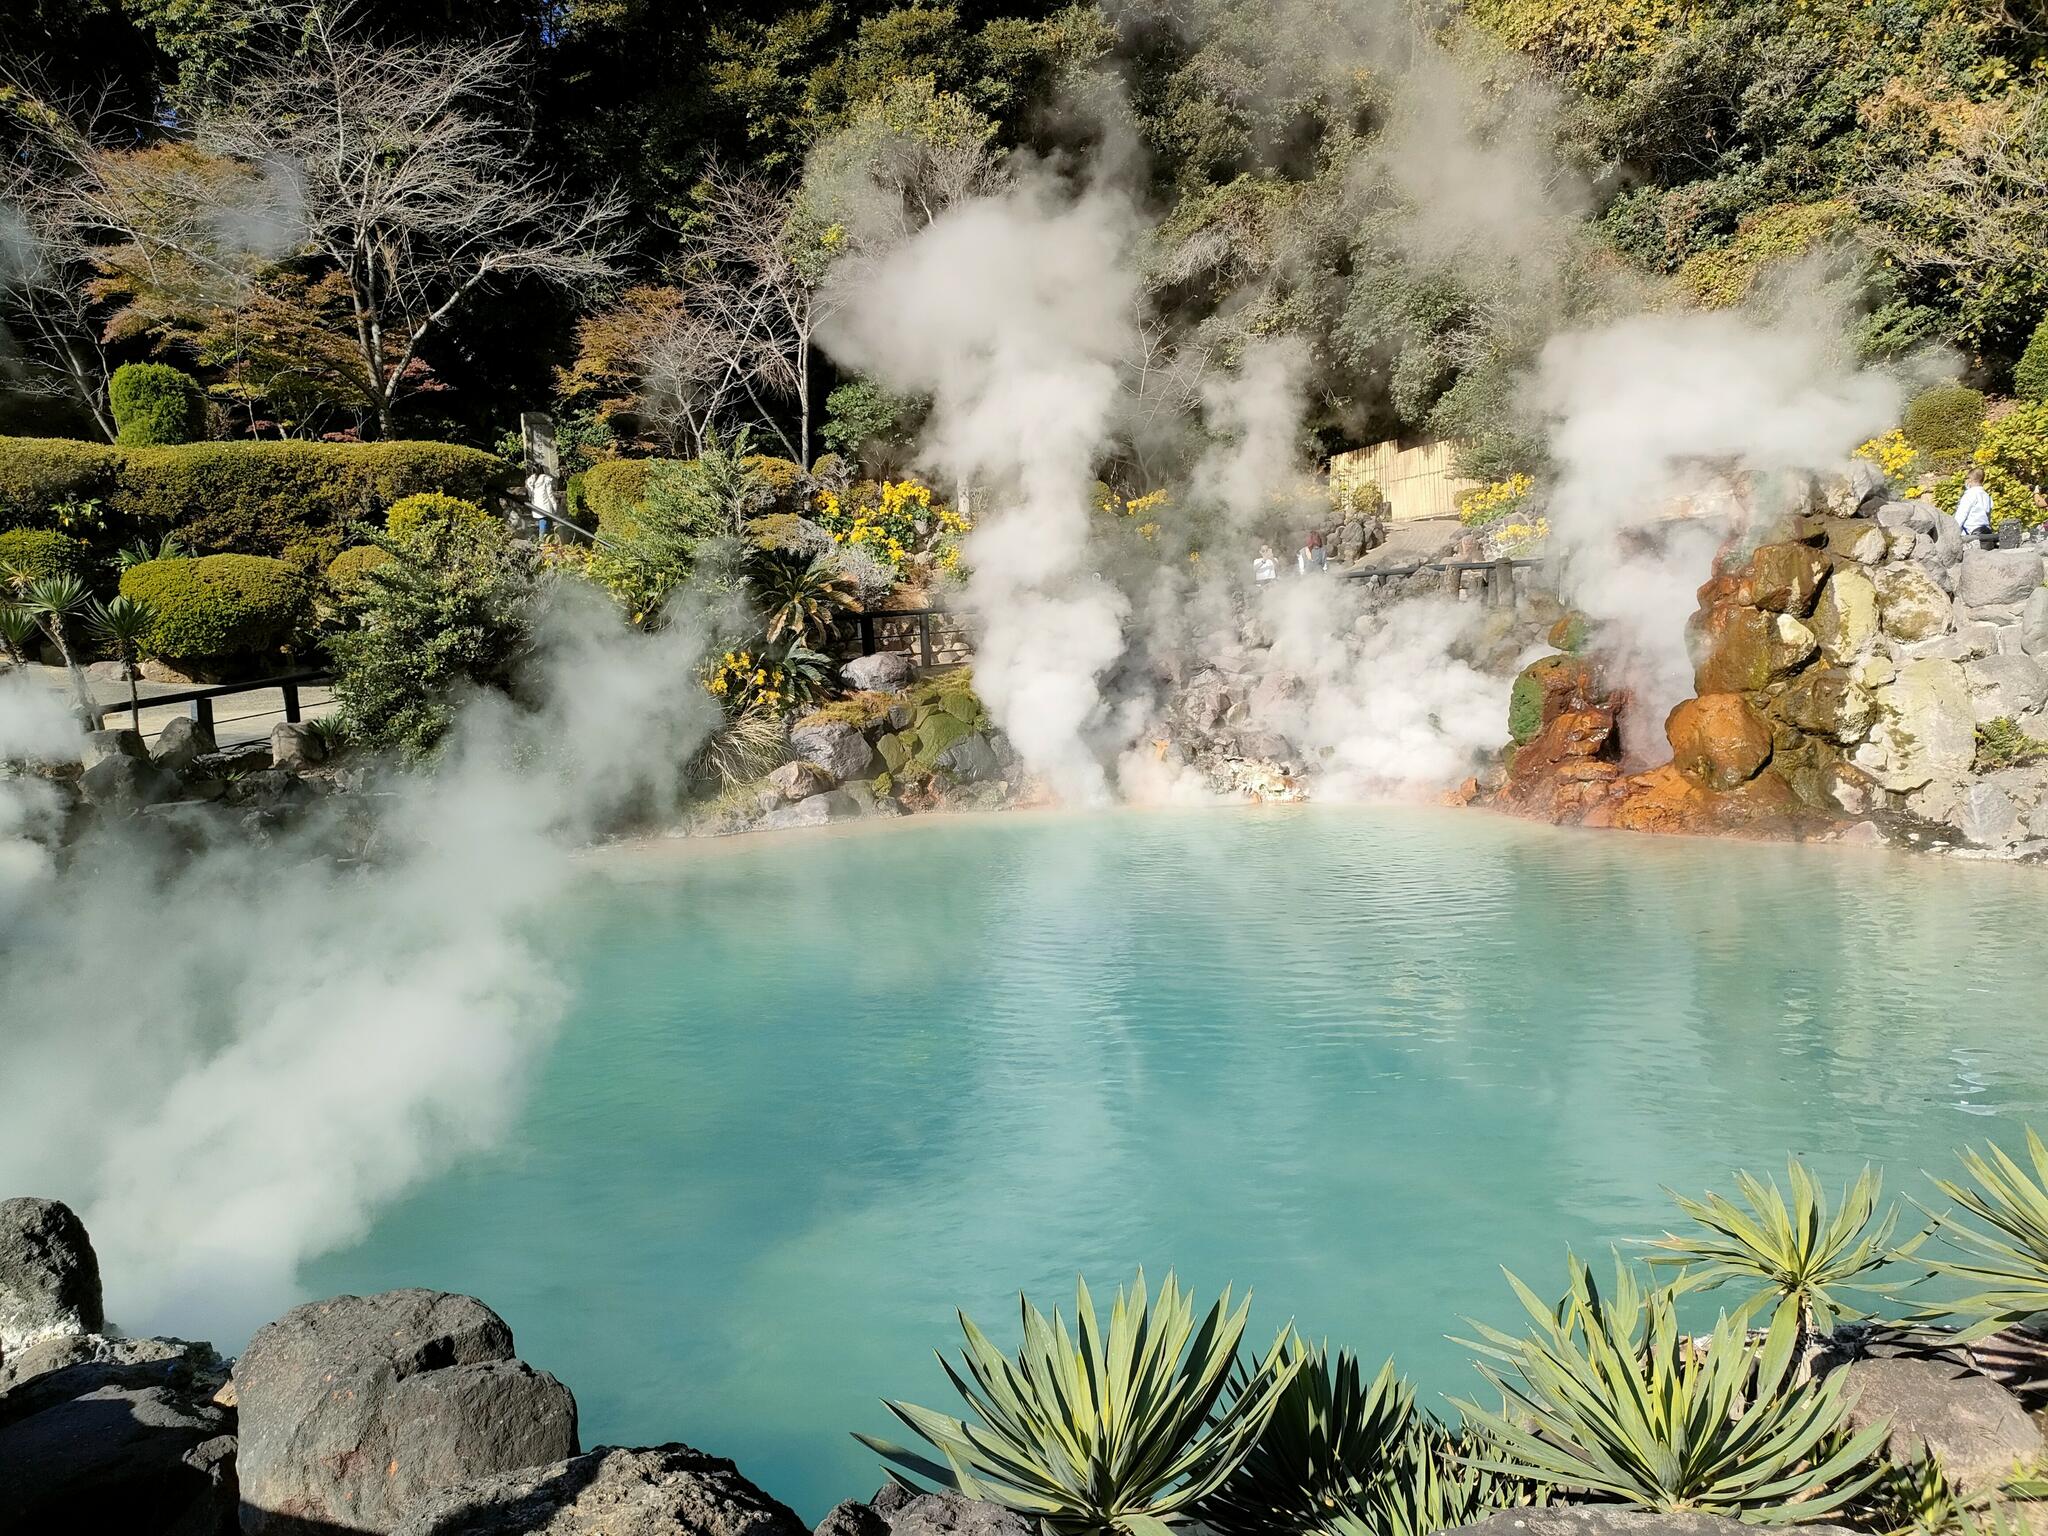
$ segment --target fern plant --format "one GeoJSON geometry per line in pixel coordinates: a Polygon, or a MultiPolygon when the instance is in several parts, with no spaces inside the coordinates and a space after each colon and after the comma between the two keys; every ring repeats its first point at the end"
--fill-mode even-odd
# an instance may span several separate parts
{"type": "Polygon", "coordinates": [[[1820,1519],[1842,1507],[1879,1475],[1871,1459],[1886,1437],[1883,1423],[1846,1437],[1841,1433],[1848,1409],[1841,1375],[1801,1385],[1791,1379],[1795,1329],[1787,1312],[1762,1339],[1752,1338],[1738,1318],[1722,1314],[1703,1350],[1679,1329],[1671,1288],[1644,1289],[1631,1271],[1618,1265],[1613,1298],[1602,1295],[1585,1266],[1573,1258],[1569,1292],[1555,1308],[1547,1307],[1515,1276],[1507,1277],[1536,1326],[1523,1338],[1480,1325],[1477,1352],[1512,1369],[1513,1380],[1483,1363],[1478,1368],[1503,1399],[1499,1411],[1459,1402],[1467,1421],[1494,1442],[1470,1463],[1480,1469],[1654,1511],[1720,1513],[1758,1524],[1820,1519]]]}
{"type": "Polygon", "coordinates": [[[1794,1332],[1793,1359],[1803,1370],[1817,1331],[1865,1314],[1847,1303],[1848,1294],[1873,1290],[1872,1276],[1888,1261],[1897,1212],[1876,1213],[1882,1189],[1882,1175],[1866,1166],[1831,1210],[1823,1186],[1796,1158],[1788,1163],[1789,1202],[1774,1180],[1761,1181],[1743,1171],[1734,1175],[1743,1205],[1710,1192],[1702,1201],[1672,1194],[1681,1211],[1697,1225],[1697,1233],[1664,1236],[1649,1257],[1651,1265],[1680,1266],[1674,1289],[1708,1291],[1730,1284],[1754,1286],[1754,1294],[1736,1311],[1737,1320],[1747,1322],[1769,1308],[1773,1330],[1785,1319],[1794,1332]]]}
{"type": "Polygon", "coordinates": [[[1255,1445],[1299,1367],[1285,1355],[1290,1330],[1284,1328],[1264,1357],[1240,1372],[1234,1370],[1251,1298],[1231,1310],[1228,1288],[1197,1325],[1192,1293],[1179,1288],[1171,1274],[1152,1297],[1141,1270],[1128,1295],[1119,1288],[1105,1334],[1084,1281],[1077,1288],[1073,1332],[1056,1309],[1050,1320],[1020,1295],[1023,1343],[1012,1362],[962,1313],[964,1375],[941,1357],[942,1366],[974,1415],[973,1423],[911,1405],[888,1401],[889,1411],[937,1452],[939,1460],[874,1437],[856,1435],[900,1473],[1026,1514],[1062,1536],[1115,1532],[1130,1536],[1163,1536],[1217,1492],[1255,1445]]]}

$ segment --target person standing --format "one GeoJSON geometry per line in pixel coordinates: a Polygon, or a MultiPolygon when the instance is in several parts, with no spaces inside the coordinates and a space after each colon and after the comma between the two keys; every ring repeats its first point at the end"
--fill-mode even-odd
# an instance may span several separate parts
{"type": "Polygon", "coordinates": [[[1973,538],[1986,547],[1990,546],[1993,500],[1983,484],[1982,470],[1973,466],[1966,474],[1965,487],[1958,502],[1954,516],[1958,529],[1966,539],[1973,538]]]}
{"type": "Polygon", "coordinates": [[[1308,532],[1304,546],[1297,554],[1297,570],[1300,575],[1322,572],[1327,569],[1327,556],[1323,535],[1318,529],[1308,532]]]}
{"type": "Polygon", "coordinates": [[[1261,587],[1277,579],[1277,560],[1270,545],[1264,543],[1253,563],[1254,582],[1261,587]]]}

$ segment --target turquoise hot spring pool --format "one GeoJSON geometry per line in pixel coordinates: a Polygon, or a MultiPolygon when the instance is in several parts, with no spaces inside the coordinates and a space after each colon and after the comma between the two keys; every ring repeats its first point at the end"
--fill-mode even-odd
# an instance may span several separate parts
{"type": "Polygon", "coordinates": [[[1254,1329],[1298,1325],[1377,1361],[1391,1351],[1429,1399],[1477,1382],[1452,1334],[1466,1317],[1512,1321],[1504,1264],[1547,1293],[1559,1289],[1567,1245],[1591,1255],[1662,1230],[1668,1186],[1693,1193],[1799,1154],[1835,1183],[1868,1160],[1884,1165],[1889,1190],[1924,1196],[1957,1145],[2048,1123],[2048,881],[2043,872],[1869,853],[1575,834],[1449,811],[1270,808],[1263,811],[946,819],[605,856],[552,941],[576,999],[506,1139],[384,1210],[362,1242],[311,1267],[310,1294],[428,1285],[482,1295],[513,1324],[522,1356],[573,1386],[587,1445],[683,1440],[725,1456],[808,1518],[880,1483],[879,1464],[847,1432],[892,1430],[881,1396],[954,1406],[931,1349],[953,1347],[956,1305],[1013,1343],[1015,1294],[1065,1301],[1078,1271],[1102,1294],[1141,1264],[1198,1286],[1255,1288],[1254,1329]]]}

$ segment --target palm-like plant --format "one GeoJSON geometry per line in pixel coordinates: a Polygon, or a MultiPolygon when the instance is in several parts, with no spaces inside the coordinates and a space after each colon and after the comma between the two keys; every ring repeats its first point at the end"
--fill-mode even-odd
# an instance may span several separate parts
{"type": "Polygon", "coordinates": [[[131,722],[139,726],[139,701],[135,667],[140,658],[140,648],[156,621],[156,612],[147,602],[122,594],[109,602],[91,604],[85,611],[86,627],[93,637],[113,652],[122,663],[129,687],[131,722]]]}
{"type": "Polygon", "coordinates": [[[1493,1511],[1548,1502],[1548,1490],[1544,1485],[1486,1470],[1475,1462],[1492,1454],[1485,1436],[1470,1431],[1456,1436],[1429,1415],[1419,1413],[1411,1422],[1387,1470],[1355,1505],[1340,1512],[1321,1527],[1332,1536],[1426,1536],[1476,1523],[1493,1511]]]}
{"type": "Polygon", "coordinates": [[[1695,1234],[1664,1236],[1649,1259],[1652,1265],[1682,1266],[1674,1287],[1679,1291],[1714,1289],[1732,1283],[1757,1287],[1735,1316],[1743,1323],[1770,1307],[1773,1327],[1789,1315],[1794,1332],[1794,1359],[1803,1373],[1818,1329],[1832,1328],[1839,1319],[1865,1315],[1847,1303],[1844,1294],[1874,1290],[1870,1277],[1887,1262],[1897,1212],[1876,1215],[1883,1177],[1867,1165],[1831,1211],[1821,1184],[1796,1158],[1788,1163],[1789,1203],[1774,1179],[1765,1183],[1742,1171],[1733,1176],[1746,1206],[1710,1192],[1703,1201],[1672,1194],[1677,1205],[1701,1230],[1695,1234]]]}
{"type": "Polygon", "coordinates": [[[821,554],[801,563],[781,555],[764,555],[757,561],[753,584],[762,604],[764,633],[771,643],[787,638],[806,647],[823,643],[840,611],[860,613],[859,588],[830,555],[821,554]]]}
{"type": "Polygon", "coordinates": [[[2048,1309],[2048,1148],[2030,1126],[2025,1134],[2032,1173],[1993,1143],[1982,1152],[1966,1148],[1959,1154],[1970,1183],[1933,1179],[1936,1189],[1991,1230],[1985,1232],[1948,1210],[1932,1216],[1931,1225],[1900,1251],[1902,1257],[1915,1255],[1927,1238],[1938,1236],[1956,1255],[1926,1259],[1930,1272],[1976,1288],[1957,1300],[1931,1306],[1916,1315],[1924,1321],[1956,1316],[1972,1318],[1960,1337],[1972,1340],[2048,1309]]]}
{"type": "Polygon", "coordinates": [[[1051,1321],[1020,1296],[1023,1342],[1013,1363],[962,1313],[964,1376],[941,1356],[941,1364],[979,1422],[970,1423],[908,1404],[888,1402],[889,1411],[937,1451],[942,1461],[864,1434],[857,1437],[903,1473],[1022,1512],[1063,1536],[1116,1532],[1129,1536],[1162,1536],[1214,1494],[1254,1446],[1297,1369],[1284,1355],[1290,1330],[1284,1328],[1264,1357],[1241,1372],[1233,1371],[1250,1306],[1250,1296],[1232,1312],[1228,1288],[1197,1326],[1192,1297],[1170,1276],[1151,1299],[1141,1270],[1128,1296],[1119,1288],[1104,1335],[1085,1282],[1077,1288],[1074,1335],[1056,1309],[1051,1321]]]}
{"type": "Polygon", "coordinates": [[[1878,1476],[1871,1459],[1889,1429],[1882,1422],[1848,1437],[1841,1433],[1848,1407],[1841,1375],[1799,1385],[1792,1378],[1795,1315],[1783,1312],[1763,1339],[1752,1338],[1738,1318],[1721,1315],[1703,1351],[1678,1328],[1673,1290],[1644,1288],[1621,1266],[1612,1300],[1602,1296],[1584,1265],[1572,1259],[1570,1291],[1553,1310],[1512,1275],[1508,1277],[1536,1326],[1526,1338],[1479,1326],[1478,1352],[1513,1368],[1513,1382],[1482,1363],[1479,1370],[1503,1397],[1500,1411],[1459,1403],[1467,1419],[1494,1443],[1471,1461],[1475,1467],[1660,1512],[1698,1511],[1733,1515],[1755,1524],[1820,1519],[1845,1504],[1878,1476]]]}
{"type": "Polygon", "coordinates": [[[70,623],[86,611],[93,599],[89,587],[75,575],[64,573],[40,576],[20,585],[19,603],[46,633],[60,653],[81,712],[96,730],[102,717],[71,646],[70,623]]]}
{"type": "Polygon", "coordinates": [[[166,533],[153,543],[145,538],[139,538],[119,551],[116,557],[119,570],[125,571],[136,565],[181,557],[185,550],[174,534],[166,533]]]}
{"type": "Polygon", "coordinates": [[[15,666],[25,666],[29,664],[28,646],[35,641],[41,630],[34,616],[25,606],[13,601],[0,601],[0,643],[15,666]]]}
{"type": "MultiPolygon", "coordinates": [[[[1275,1530],[1306,1532],[1365,1501],[1370,1490],[1388,1476],[1407,1441],[1414,1405],[1412,1388],[1396,1375],[1390,1359],[1368,1383],[1352,1353],[1309,1347],[1297,1337],[1289,1339],[1285,1358],[1295,1372],[1259,1439],[1244,1460],[1200,1510],[1202,1522],[1227,1536],[1263,1536],[1275,1530]]],[[[1249,1385],[1250,1365],[1240,1360],[1236,1387],[1240,1393],[1249,1385]]]]}

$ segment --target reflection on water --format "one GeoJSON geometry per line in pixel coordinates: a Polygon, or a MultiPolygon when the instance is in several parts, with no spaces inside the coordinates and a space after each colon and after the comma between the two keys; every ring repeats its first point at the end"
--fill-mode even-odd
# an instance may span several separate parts
{"type": "Polygon", "coordinates": [[[723,1455],[808,1517],[879,1482],[877,1463],[846,1432],[890,1430],[879,1395],[952,1406],[929,1349],[952,1344],[956,1304],[1007,1337],[1019,1286],[1049,1304],[1084,1270],[1101,1291],[1141,1262],[1208,1288],[1254,1285],[1257,1319],[1399,1358],[1429,1392],[1467,1390],[1469,1366],[1443,1336],[1468,1315],[1506,1322],[1515,1310],[1496,1266],[1557,1289],[1566,1242],[1587,1253],[1662,1229],[1667,1185],[1693,1191],[1803,1155],[1835,1182],[1869,1158],[1909,1190],[1956,1145],[2048,1117],[2042,874],[1863,853],[1561,833],[1469,814],[1291,809],[1249,813],[976,819],[723,846],[706,856],[631,858],[591,881],[570,945],[581,1000],[509,1145],[421,1192],[308,1279],[321,1292],[422,1284],[478,1293],[509,1317],[525,1357],[568,1380],[582,1404],[586,1444],[685,1440],[723,1455]]]}

